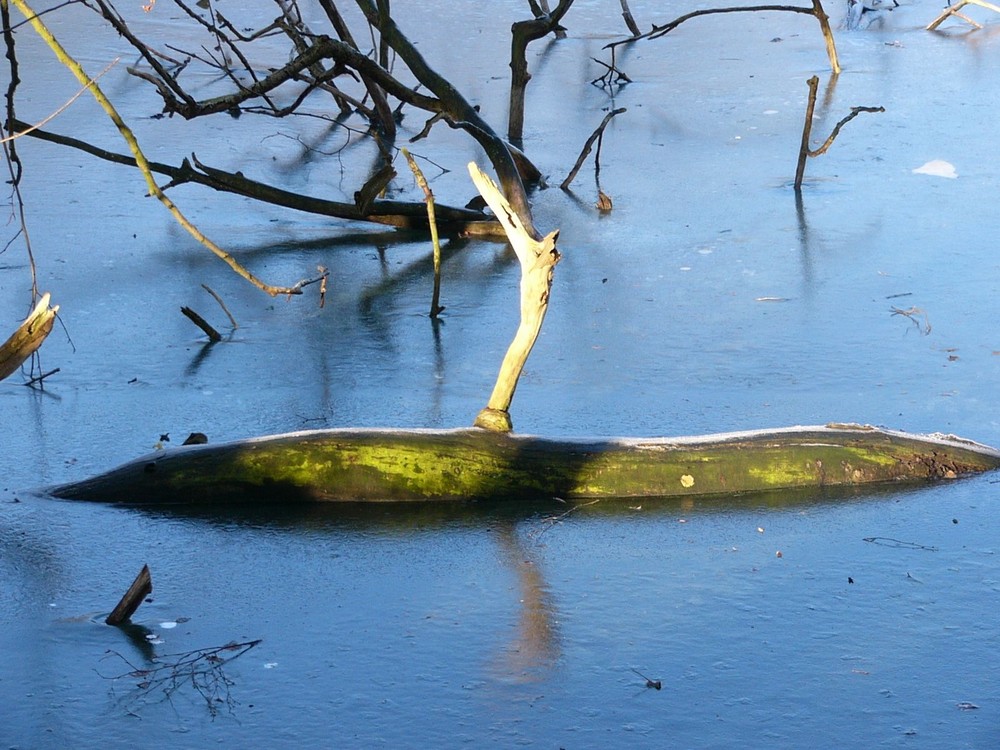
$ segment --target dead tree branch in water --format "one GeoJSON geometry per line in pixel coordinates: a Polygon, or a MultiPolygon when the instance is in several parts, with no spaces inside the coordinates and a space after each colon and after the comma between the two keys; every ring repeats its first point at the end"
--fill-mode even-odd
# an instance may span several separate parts
{"type": "Polygon", "coordinates": [[[50,48],[59,60],[77,79],[83,86],[89,86],[89,90],[126,142],[138,168],[143,175],[150,193],[160,201],[186,231],[228,265],[240,276],[271,296],[282,294],[297,294],[301,291],[295,287],[281,287],[267,284],[256,277],[231,255],[213,242],[194,226],[158,185],[152,175],[148,162],[133,133],[97,83],[87,75],[77,61],[70,56],[41,20],[24,0],[12,0],[36,32],[50,48]]]}
{"type": "Polygon", "coordinates": [[[641,32],[633,17],[629,8],[627,0],[621,0],[622,14],[624,20],[627,27],[634,37],[638,37],[641,36],[641,32]]]}
{"type": "Polygon", "coordinates": [[[880,113],[885,111],[883,107],[852,107],[851,112],[837,123],[828,137],[822,145],[815,149],[810,149],[811,134],[819,81],[818,77],[814,76],[807,81],[809,91],[795,178],[794,183],[794,188],[798,193],[801,189],[807,159],[816,157],[826,153],[846,123],[850,121],[862,113],[880,113]]]}
{"type": "Polygon", "coordinates": [[[591,85],[599,85],[603,88],[609,88],[613,86],[617,86],[632,82],[630,78],[622,71],[616,67],[616,49],[611,49],[611,63],[606,63],[596,58],[590,58],[595,62],[606,69],[606,73],[591,81],[591,85]]]}
{"type": "Polygon", "coordinates": [[[222,340],[222,335],[199,314],[190,308],[183,305],[180,309],[183,315],[186,317],[206,334],[210,343],[216,343],[222,340]]]}
{"type": "Polygon", "coordinates": [[[696,10],[683,15],[668,23],[654,27],[648,32],[606,44],[605,49],[615,50],[619,46],[645,39],[657,39],[675,29],[683,23],[694,18],[708,15],[753,12],[793,12],[812,16],[818,20],[832,71],[835,75],[841,72],[836,46],[829,20],[820,0],[812,0],[812,7],[788,5],[764,5],[702,9],[696,10]]]}
{"type": "Polygon", "coordinates": [[[0,381],[12,374],[39,349],[53,327],[59,306],[50,306],[50,294],[46,293],[40,297],[35,307],[18,328],[0,347],[0,381]]]}
{"type": "Polygon", "coordinates": [[[162,700],[171,701],[176,693],[189,686],[204,701],[211,717],[217,716],[220,707],[225,706],[232,712],[237,702],[232,698],[231,689],[236,683],[225,673],[225,666],[261,643],[261,639],[243,642],[233,642],[223,646],[197,649],[186,652],[155,656],[148,666],[140,667],[133,664],[124,656],[115,650],[107,650],[105,658],[115,656],[131,668],[125,673],[105,678],[117,683],[123,680],[135,681],[133,690],[126,700],[127,707],[132,710],[147,702],[153,693],[162,693],[162,700]]]}
{"type": "Polygon", "coordinates": [[[567,190],[572,182],[575,178],[592,148],[595,141],[598,141],[598,151],[595,157],[595,170],[599,173],[600,146],[603,138],[603,133],[607,126],[614,117],[627,111],[627,108],[620,108],[610,111],[585,143],[577,160],[574,166],[569,174],[560,185],[560,189],[567,190]]]}
{"type": "Polygon", "coordinates": [[[519,216],[508,203],[493,181],[473,162],[468,166],[473,182],[504,228],[521,265],[520,304],[520,321],[516,332],[502,362],[495,385],[486,407],[481,410],[474,423],[478,427],[499,432],[509,432],[512,428],[509,410],[520,375],[537,338],[547,310],[555,266],[562,257],[556,248],[559,231],[553,231],[540,240],[521,222],[519,216]]]}
{"type": "MultiPolygon", "coordinates": [[[[243,175],[207,166],[192,155],[191,159],[184,159],[179,167],[157,162],[147,162],[152,172],[170,177],[171,181],[165,189],[188,183],[200,184],[221,192],[228,192],[264,202],[318,215],[387,225],[405,229],[426,228],[426,211],[423,204],[388,200],[373,200],[364,211],[355,203],[322,199],[288,191],[248,178],[243,175]]],[[[502,234],[502,229],[481,212],[464,208],[453,207],[438,204],[437,217],[443,229],[448,233],[502,234]]],[[[77,149],[107,161],[133,167],[137,164],[134,157],[106,150],[72,137],[53,133],[38,128],[31,130],[28,124],[15,119],[11,129],[16,133],[22,132],[35,138],[77,149]]]]}
{"type": "Polygon", "coordinates": [[[153,590],[150,571],[148,565],[144,565],[132,583],[114,609],[105,619],[106,625],[119,626],[129,621],[142,602],[153,590]]]}
{"type": "Polygon", "coordinates": [[[960,0],[954,4],[949,3],[947,7],[941,12],[939,16],[926,27],[926,30],[934,31],[947,19],[954,16],[964,21],[970,25],[975,29],[983,29],[982,25],[964,14],[960,12],[965,6],[970,4],[979,6],[1000,13],[1000,6],[981,0],[960,0]]]}
{"type": "Polygon", "coordinates": [[[409,151],[403,148],[402,152],[407,161],[417,183],[424,193],[426,201],[428,220],[432,240],[434,277],[432,297],[429,316],[434,320],[445,308],[440,303],[441,259],[441,251],[435,216],[435,207],[434,196],[421,170],[409,151]]]}
{"type": "MultiPolygon", "coordinates": [[[[360,49],[333,0],[319,0],[337,38],[306,27],[293,3],[279,3],[283,14],[265,29],[289,37],[290,55],[278,66],[258,71],[249,62],[252,57],[245,47],[266,34],[236,32],[237,24],[217,13],[197,21],[226,52],[224,60],[191,57],[175,69],[169,69],[149,45],[139,38],[109,0],[92,0],[93,8],[139,53],[144,67],[132,67],[129,72],[154,86],[163,103],[163,113],[191,119],[222,113],[234,115],[249,113],[280,117],[301,113],[339,123],[321,112],[305,111],[306,103],[321,93],[332,95],[342,113],[359,114],[368,120],[371,131],[379,133],[390,145],[395,134],[395,118],[404,106],[422,110],[456,128],[466,131],[485,151],[498,176],[504,194],[526,228],[535,232],[524,183],[539,181],[541,174],[528,159],[505,142],[450,82],[429,66],[413,42],[400,30],[384,1],[355,0],[369,26],[374,45],[377,37],[378,55],[360,49]],[[229,90],[202,100],[190,94],[182,79],[192,59],[224,74],[229,90]],[[393,60],[401,61],[406,69],[397,74],[389,68],[390,52],[393,60]],[[401,108],[394,113],[389,106],[389,97],[398,100],[401,108]],[[356,94],[348,93],[351,86],[363,89],[356,94]]],[[[573,0],[562,0],[556,10],[524,25],[525,40],[541,30],[547,33],[555,28],[573,0]]],[[[423,204],[416,203],[410,214],[424,211],[423,204]]]]}
{"type": "Polygon", "coordinates": [[[233,332],[234,331],[239,328],[238,323],[220,296],[211,288],[205,284],[201,284],[202,288],[206,290],[215,300],[226,314],[230,321],[233,332]]]}
{"type": "Polygon", "coordinates": [[[515,22],[512,26],[512,37],[510,66],[512,73],[510,95],[508,129],[507,139],[518,144],[523,137],[525,93],[527,85],[531,78],[526,57],[527,46],[533,41],[543,38],[550,33],[559,29],[561,20],[572,4],[574,0],[561,0],[555,11],[551,12],[539,10],[534,19],[515,22]]]}

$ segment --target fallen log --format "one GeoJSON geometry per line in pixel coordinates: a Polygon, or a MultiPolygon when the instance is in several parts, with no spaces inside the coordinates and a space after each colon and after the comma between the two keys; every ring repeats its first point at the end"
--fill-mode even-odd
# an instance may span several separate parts
{"type": "Polygon", "coordinates": [[[60,498],[127,503],[466,500],[550,498],[659,497],[741,493],[788,488],[947,479],[1000,468],[1000,450],[948,435],[918,435],[859,425],[830,425],[673,438],[551,439],[477,429],[438,430],[342,429],[298,432],[224,443],[184,447],[152,454],[90,479],[53,488],[50,493],[60,498]]]}

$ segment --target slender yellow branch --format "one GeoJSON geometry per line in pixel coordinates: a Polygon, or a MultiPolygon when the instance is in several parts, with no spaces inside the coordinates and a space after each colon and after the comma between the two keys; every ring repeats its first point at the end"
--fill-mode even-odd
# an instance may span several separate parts
{"type": "Polygon", "coordinates": [[[52,50],[61,63],[68,68],[82,85],[88,88],[96,100],[115,125],[132,153],[149,189],[149,193],[158,199],[170,212],[178,223],[197,240],[230,266],[240,276],[271,296],[301,293],[301,286],[291,287],[277,287],[264,283],[245,268],[231,255],[209,239],[188,220],[174,203],[160,188],[155,181],[148,161],[141,150],[136,138],[99,86],[68,53],[24,0],[11,0],[35,31],[52,50]]]}
{"type": "Polygon", "coordinates": [[[430,309],[430,318],[436,318],[444,309],[440,304],[440,288],[441,250],[435,214],[435,206],[434,197],[424,176],[418,165],[408,150],[403,147],[402,152],[408,163],[417,183],[425,194],[429,226],[432,240],[434,277],[432,299],[430,309]]]}

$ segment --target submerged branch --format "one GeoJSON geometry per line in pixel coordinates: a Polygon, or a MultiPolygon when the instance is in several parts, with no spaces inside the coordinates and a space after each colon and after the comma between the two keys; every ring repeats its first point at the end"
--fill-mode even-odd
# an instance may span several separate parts
{"type": "MultiPolygon", "coordinates": [[[[364,212],[355,202],[341,202],[317,198],[287,191],[246,177],[239,173],[232,173],[209,167],[194,157],[177,166],[156,162],[146,162],[150,171],[172,178],[169,187],[187,183],[196,183],[214,189],[313,214],[374,223],[408,229],[426,229],[426,209],[422,203],[381,200],[373,200],[364,212]]],[[[479,211],[438,204],[436,217],[448,231],[455,233],[469,231],[482,235],[494,234],[502,236],[502,228],[479,211]]],[[[132,167],[138,166],[135,157],[106,150],[72,137],[36,129],[27,134],[38,139],[74,148],[110,162],[132,167]]],[[[11,126],[16,131],[26,130],[31,126],[16,120],[11,126]]]]}
{"type": "Polygon", "coordinates": [[[818,76],[813,76],[807,82],[809,90],[794,183],[794,189],[799,193],[804,177],[805,166],[807,159],[817,157],[827,152],[845,125],[861,113],[880,113],[885,111],[883,107],[852,107],[850,113],[839,121],[834,127],[831,133],[820,147],[812,149],[810,145],[814,114],[819,82],[818,76]]]}

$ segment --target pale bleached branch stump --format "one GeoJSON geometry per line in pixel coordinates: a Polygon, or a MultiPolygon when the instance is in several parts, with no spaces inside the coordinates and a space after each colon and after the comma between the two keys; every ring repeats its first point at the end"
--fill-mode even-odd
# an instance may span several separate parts
{"type": "Polygon", "coordinates": [[[520,375],[536,340],[546,313],[553,279],[553,269],[561,257],[556,247],[558,229],[540,239],[533,230],[526,227],[490,177],[483,173],[474,162],[469,162],[469,173],[475,185],[502,225],[519,261],[521,269],[519,326],[502,362],[495,385],[487,405],[475,418],[475,426],[494,431],[509,432],[512,428],[509,410],[520,375]]]}

